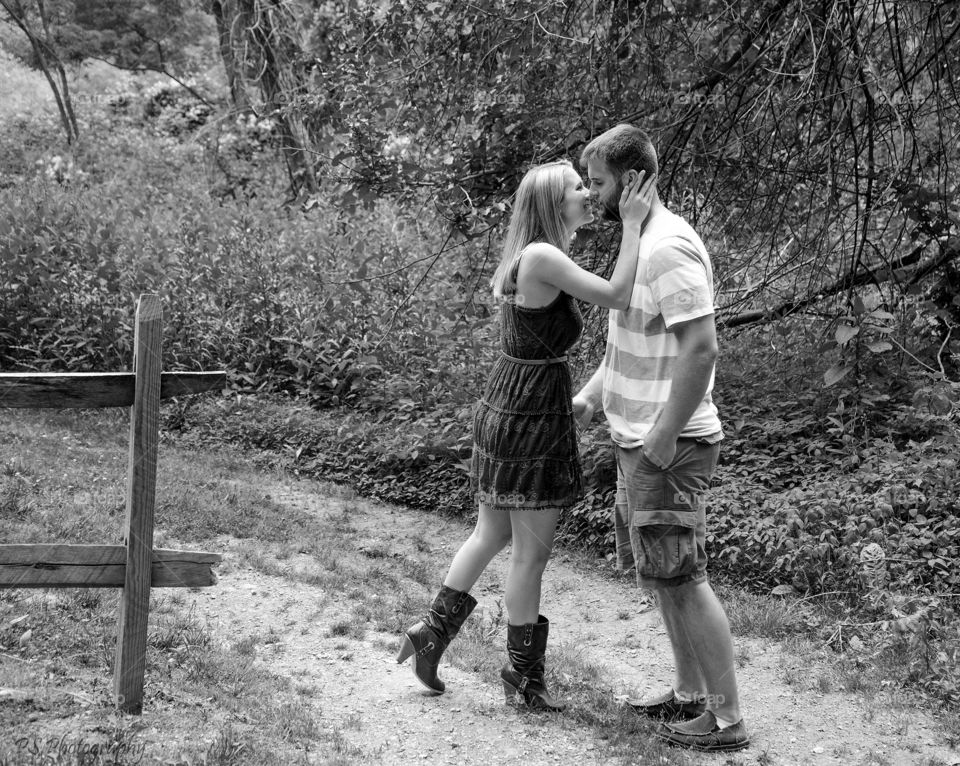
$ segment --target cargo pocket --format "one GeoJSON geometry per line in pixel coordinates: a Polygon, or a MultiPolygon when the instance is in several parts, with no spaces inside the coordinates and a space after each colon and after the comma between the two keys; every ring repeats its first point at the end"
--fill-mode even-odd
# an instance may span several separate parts
{"type": "Polygon", "coordinates": [[[654,511],[638,511],[633,514],[630,530],[631,541],[635,555],[638,576],[661,579],[671,579],[693,574],[698,570],[699,553],[696,537],[697,511],[658,510],[654,511]]]}

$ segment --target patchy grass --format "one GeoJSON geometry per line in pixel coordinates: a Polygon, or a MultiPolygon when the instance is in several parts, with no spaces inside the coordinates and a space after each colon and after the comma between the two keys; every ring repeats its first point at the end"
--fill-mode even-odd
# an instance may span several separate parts
{"type": "MultiPolygon", "coordinates": [[[[74,720],[75,735],[65,738],[76,747],[99,748],[101,760],[87,760],[83,763],[113,763],[105,757],[111,753],[131,763],[144,756],[146,743],[137,737],[137,719],[118,716],[113,709],[109,683],[115,643],[117,596],[114,592],[98,599],[79,598],[76,590],[22,591],[0,591],[0,642],[4,683],[11,689],[30,690],[0,704],[0,723],[11,736],[0,739],[0,762],[20,763],[28,752],[46,764],[75,764],[67,749],[57,747],[56,723],[64,718],[74,720]],[[104,738],[101,720],[113,721],[114,729],[104,738]]],[[[197,709],[206,710],[205,718],[217,711],[250,721],[252,725],[236,729],[228,722],[215,723],[211,742],[195,737],[185,737],[175,763],[248,763],[281,764],[297,762],[293,750],[321,741],[333,742],[332,733],[317,730],[315,710],[292,694],[287,683],[253,664],[248,643],[239,642],[232,647],[212,646],[207,629],[182,607],[160,598],[151,614],[146,660],[145,706],[160,718],[172,718],[171,732],[195,719],[197,709]]]]}
{"type": "MultiPolygon", "coordinates": [[[[310,619],[346,662],[360,657],[356,642],[364,639],[392,654],[398,632],[420,618],[450,556],[439,555],[422,531],[364,526],[351,490],[303,481],[303,492],[327,495],[322,516],[288,497],[271,496],[256,480],[270,458],[244,455],[228,446],[196,452],[168,438],[160,448],[156,542],[175,547],[231,547],[230,564],[337,593],[337,599],[321,594],[309,604],[310,619]]],[[[178,733],[184,745],[165,762],[242,764],[355,763],[372,755],[349,744],[362,721],[346,719],[333,726],[322,714],[323,690],[269,673],[258,660],[276,652],[282,640],[272,624],[220,643],[190,609],[183,591],[172,589],[153,593],[147,652],[147,707],[159,723],[178,733]],[[204,721],[202,736],[185,732],[198,714],[204,721]]],[[[57,721],[74,720],[87,737],[117,748],[146,745],[138,730],[113,712],[110,686],[118,596],[115,591],[81,590],[0,591],[0,672],[10,689],[38,691],[0,700],[0,723],[14,732],[40,736],[57,721]]],[[[8,438],[0,440],[0,496],[15,513],[0,516],[0,536],[9,541],[105,542],[121,536],[127,424],[122,412],[13,413],[3,424],[8,438]]],[[[777,640],[800,659],[782,669],[783,679],[799,690],[858,692],[905,737],[914,725],[907,706],[898,714],[884,698],[873,668],[847,653],[835,656],[816,641],[827,611],[800,600],[772,600],[728,588],[718,588],[736,634],[777,640]]],[[[590,731],[604,763],[700,764],[691,754],[660,746],[652,736],[654,726],[619,705],[603,672],[572,645],[550,645],[547,680],[556,695],[570,702],[567,714],[547,719],[550,726],[590,731]]],[[[474,613],[446,654],[444,661],[496,683],[504,657],[505,611],[500,603],[474,613]]],[[[596,558],[575,550],[558,553],[582,566],[597,567],[596,558]]],[[[0,760],[16,760],[16,744],[0,744],[0,760]]],[[[737,662],[742,668],[753,660],[750,647],[740,647],[737,662]]],[[[730,764],[771,762],[752,750],[747,761],[727,760],[730,764]]],[[[636,610],[632,606],[616,612],[617,620],[631,620],[636,610]]],[[[573,580],[557,584],[561,592],[577,588],[573,580]]],[[[639,594],[639,607],[651,608],[639,594]]]]}
{"type": "MultiPolygon", "coordinates": [[[[258,649],[275,645],[273,630],[215,646],[207,628],[185,604],[183,593],[171,589],[152,593],[146,660],[145,707],[155,719],[169,719],[172,735],[203,713],[203,736],[183,736],[179,753],[163,748],[164,763],[277,764],[316,763],[307,753],[329,752],[328,764],[356,762],[359,753],[347,743],[341,730],[324,725],[313,695],[264,670],[256,661],[258,649]]],[[[269,498],[249,481],[255,468],[250,459],[227,447],[201,455],[180,450],[165,440],[159,454],[155,544],[210,548],[225,535],[240,539],[238,562],[267,573],[349,590],[357,599],[353,608],[329,628],[331,635],[360,639],[371,624],[395,629],[400,621],[381,593],[402,583],[382,556],[351,556],[347,553],[360,539],[348,516],[352,493],[333,488],[331,503],[343,505],[330,524],[269,498]]],[[[136,721],[115,714],[110,687],[119,596],[115,590],[58,589],[50,590],[0,590],[0,670],[5,688],[19,691],[0,697],[0,724],[14,736],[0,738],[0,763],[20,763],[27,747],[46,764],[74,763],[55,749],[56,721],[77,718],[75,747],[99,747],[101,755],[144,756],[145,741],[137,737],[136,721]],[[116,727],[104,737],[100,719],[114,720],[116,727]]],[[[7,542],[103,543],[122,538],[128,420],[125,412],[105,411],[5,412],[0,452],[0,538],[7,542]]],[[[422,562],[403,569],[422,579],[426,564],[422,562]]]]}
{"type": "Polygon", "coordinates": [[[741,635],[777,639],[793,634],[804,629],[800,615],[785,599],[773,599],[727,587],[714,586],[718,596],[723,604],[729,620],[732,632],[736,635],[741,635]]]}
{"type": "MultiPolygon", "coordinates": [[[[418,619],[445,566],[422,534],[414,531],[400,548],[394,530],[385,529],[379,538],[355,523],[352,492],[313,484],[332,498],[323,518],[262,491],[250,475],[260,466],[228,447],[200,454],[164,440],[159,455],[155,543],[180,547],[213,547],[226,537],[233,541],[233,564],[342,593],[334,614],[322,602],[316,605],[326,639],[335,640],[344,657],[353,657],[356,645],[371,630],[395,634],[418,619]]],[[[314,690],[268,673],[256,659],[278,641],[269,628],[219,645],[190,609],[181,591],[154,592],[148,635],[145,709],[170,719],[173,730],[203,710],[205,737],[186,737],[172,763],[289,764],[313,762],[307,752],[327,752],[325,764],[354,763],[365,754],[350,745],[343,725],[331,726],[323,719],[314,690]]],[[[119,539],[122,533],[127,424],[124,412],[14,413],[4,426],[11,436],[0,450],[0,495],[15,512],[0,519],[0,533],[9,541],[100,542],[119,539]]],[[[31,699],[0,706],[0,721],[18,731],[33,731],[37,722],[64,716],[106,715],[119,723],[126,720],[113,714],[110,687],[118,593],[113,590],[0,591],[0,665],[12,688],[39,690],[31,699]],[[64,693],[56,679],[69,679],[70,692],[64,693]]],[[[688,754],[664,749],[651,738],[652,725],[624,712],[602,681],[602,673],[571,646],[551,646],[547,679],[556,693],[572,702],[569,714],[549,720],[561,727],[588,727],[612,763],[691,763],[688,754]]],[[[506,614],[499,603],[496,609],[476,612],[448,651],[446,662],[495,680],[502,664],[506,614]]],[[[145,746],[134,728],[119,728],[112,738],[115,748],[145,746]]],[[[15,758],[16,745],[0,745],[0,760],[15,758]]]]}

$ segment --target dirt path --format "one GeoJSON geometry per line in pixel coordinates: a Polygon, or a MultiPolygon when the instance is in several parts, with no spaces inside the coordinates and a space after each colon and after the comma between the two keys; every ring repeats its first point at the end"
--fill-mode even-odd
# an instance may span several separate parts
{"type": "MultiPolygon", "coordinates": [[[[316,690],[314,697],[326,725],[341,731],[344,751],[360,763],[453,765],[618,763],[590,729],[565,717],[520,714],[504,705],[497,679],[459,670],[445,661],[440,670],[449,690],[441,697],[425,696],[408,667],[394,664],[397,635],[368,631],[361,640],[329,635],[327,618],[343,606],[335,593],[237,566],[230,550],[236,543],[224,540],[225,559],[218,587],[193,592],[188,597],[216,640],[233,641],[270,632],[272,643],[257,656],[270,670],[316,690]]],[[[800,764],[960,764],[960,753],[946,746],[935,722],[924,713],[851,693],[820,693],[816,689],[817,668],[807,666],[776,642],[738,638],[739,678],[746,720],[754,741],[749,749],[730,758],[691,754],[689,763],[800,764]]],[[[619,582],[584,563],[559,557],[550,564],[544,583],[543,610],[551,618],[551,646],[581,653],[585,660],[602,668],[601,681],[615,697],[659,692],[671,682],[669,650],[662,624],[629,581],[619,582]]],[[[388,541],[391,555],[399,555],[417,539],[426,539],[445,564],[470,529],[462,524],[359,500],[352,505],[351,523],[379,542],[388,541]]],[[[277,502],[325,515],[331,504],[304,485],[288,482],[260,488],[277,502]]],[[[499,556],[474,590],[480,604],[472,620],[498,609],[506,557],[499,556]]]]}

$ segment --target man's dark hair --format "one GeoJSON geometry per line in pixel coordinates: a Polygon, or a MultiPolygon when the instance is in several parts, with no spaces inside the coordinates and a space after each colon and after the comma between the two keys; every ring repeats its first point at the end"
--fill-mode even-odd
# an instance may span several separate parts
{"type": "Polygon", "coordinates": [[[612,173],[618,178],[629,170],[645,171],[647,178],[658,175],[658,163],[655,149],[649,136],[641,129],[629,124],[618,124],[592,140],[581,152],[580,163],[581,167],[585,167],[590,159],[598,159],[604,161],[612,173]]]}

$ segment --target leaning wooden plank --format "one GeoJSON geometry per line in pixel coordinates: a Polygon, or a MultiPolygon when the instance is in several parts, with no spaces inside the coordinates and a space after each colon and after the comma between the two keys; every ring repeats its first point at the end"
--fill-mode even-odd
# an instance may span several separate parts
{"type": "MultiPolygon", "coordinates": [[[[123,587],[127,552],[123,545],[52,544],[0,544],[0,588],[67,587],[123,587]]],[[[212,552],[165,549],[156,549],[152,552],[151,587],[204,587],[217,583],[211,567],[222,560],[222,555],[212,552]]]]}
{"type": "Polygon", "coordinates": [[[217,581],[216,575],[213,571],[209,562],[197,562],[184,557],[183,559],[158,562],[154,561],[151,568],[151,587],[206,587],[215,585],[217,581]]]}
{"type": "MultiPolygon", "coordinates": [[[[125,564],[126,558],[126,547],[121,545],[79,544],[4,544],[0,545],[0,565],[9,564],[26,564],[41,567],[68,565],[83,565],[87,566],[125,564]]],[[[209,552],[168,549],[153,549],[152,561],[154,564],[184,560],[200,563],[212,564],[219,563],[222,559],[221,554],[209,552]]]]}
{"type": "MultiPolygon", "coordinates": [[[[0,408],[93,408],[131,406],[134,400],[135,374],[131,372],[110,373],[0,373],[0,408]]],[[[200,372],[162,372],[160,386],[160,399],[222,389],[226,383],[226,371],[200,372]]]]}
{"type": "Polygon", "coordinates": [[[124,712],[139,714],[142,709],[143,688],[151,580],[160,396],[162,314],[159,298],[154,295],[141,295],[136,315],[134,350],[135,392],[131,415],[126,507],[126,564],[124,570],[125,581],[120,602],[119,625],[114,677],[114,695],[117,706],[124,712]]]}
{"type": "MultiPolygon", "coordinates": [[[[126,550],[121,546],[116,546],[117,554],[96,558],[109,560],[80,561],[68,563],[52,563],[36,557],[31,563],[5,561],[0,557],[0,588],[40,588],[79,587],[94,588],[123,587],[125,583],[125,564],[126,550]]],[[[189,551],[164,550],[155,552],[151,568],[151,587],[206,587],[216,584],[216,576],[211,567],[220,558],[219,554],[189,551]]]]}

